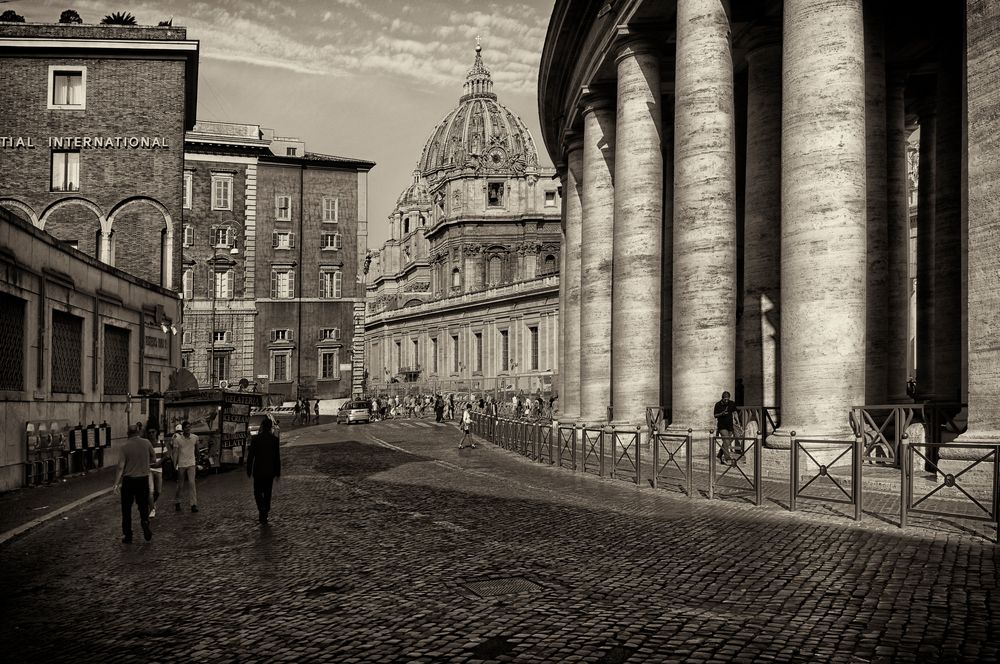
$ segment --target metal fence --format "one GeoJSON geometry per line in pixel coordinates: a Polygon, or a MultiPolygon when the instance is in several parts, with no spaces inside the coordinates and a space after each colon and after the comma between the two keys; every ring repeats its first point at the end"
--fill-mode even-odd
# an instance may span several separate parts
{"type": "Polygon", "coordinates": [[[595,466],[597,470],[597,474],[602,477],[605,475],[605,447],[606,437],[604,427],[593,426],[589,427],[585,426],[579,429],[581,467],[583,472],[592,472],[595,466]]]}
{"type": "Polygon", "coordinates": [[[724,447],[725,439],[712,432],[709,439],[709,482],[708,497],[713,500],[717,493],[719,498],[743,495],[752,492],[755,505],[759,506],[763,503],[761,438],[735,437],[729,438],[730,443],[728,454],[724,447]],[[741,464],[752,452],[752,475],[748,476],[741,464]],[[719,494],[719,489],[731,489],[726,494],[719,494]]]}
{"type": "Polygon", "coordinates": [[[791,450],[789,510],[795,512],[798,499],[853,505],[854,509],[854,520],[862,520],[862,439],[858,436],[852,441],[798,438],[792,431],[791,450]],[[836,488],[840,493],[834,492],[834,496],[806,493],[808,488],[815,485],[836,488]],[[833,473],[834,469],[844,466],[845,456],[848,462],[849,484],[842,476],[839,480],[833,473]],[[801,484],[803,472],[803,457],[805,457],[808,480],[801,484]],[[817,458],[837,454],[829,459],[817,458]]]}
{"type": "Polygon", "coordinates": [[[654,489],[658,487],[661,480],[673,480],[678,479],[685,484],[687,497],[693,497],[693,431],[688,429],[687,435],[680,434],[660,433],[655,434],[651,442],[652,448],[652,460],[653,470],[651,482],[654,489]]]}
{"type": "Polygon", "coordinates": [[[575,471],[577,467],[576,448],[577,429],[572,426],[559,426],[557,430],[556,465],[560,467],[566,467],[567,458],[570,464],[569,468],[575,471]]]}
{"type": "Polygon", "coordinates": [[[611,478],[618,478],[624,470],[626,476],[631,476],[637,485],[641,485],[641,444],[640,427],[637,426],[633,429],[628,429],[613,427],[611,431],[611,478]]]}

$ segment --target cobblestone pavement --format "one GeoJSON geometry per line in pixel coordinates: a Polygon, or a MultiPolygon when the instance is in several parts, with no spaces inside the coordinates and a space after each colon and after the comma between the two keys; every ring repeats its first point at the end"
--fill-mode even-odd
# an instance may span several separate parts
{"type": "Polygon", "coordinates": [[[199,484],[200,514],[171,512],[162,498],[152,543],[121,544],[114,498],[101,498],[0,547],[0,591],[4,596],[0,647],[17,661],[172,662],[328,661],[333,662],[756,662],[997,661],[1000,641],[997,546],[953,528],[899,530],[875,523],[857,524],[817,507],[795,514],[728,501],[699,500],[536,464],[490,445],[456,450],[459,433],[451,426],[421,421],[354,426],[319,425],[285,437],[284,474],[277,487],[271,527],[257,526],[248,480],[236,471],[214,476],[199,484]]]}

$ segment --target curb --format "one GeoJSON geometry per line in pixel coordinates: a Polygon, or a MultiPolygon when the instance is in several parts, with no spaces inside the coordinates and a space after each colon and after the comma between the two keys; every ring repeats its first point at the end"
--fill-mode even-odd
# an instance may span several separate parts
{"type": "Polygon", "coordinates": [[[0,545],[4,544],[13,539],[44,523],[78,507],[112,492],[113,488],[109,487],[85,496],[59,508],[45,515],[32,520],[22,525],[0,534],[0,545]]]}

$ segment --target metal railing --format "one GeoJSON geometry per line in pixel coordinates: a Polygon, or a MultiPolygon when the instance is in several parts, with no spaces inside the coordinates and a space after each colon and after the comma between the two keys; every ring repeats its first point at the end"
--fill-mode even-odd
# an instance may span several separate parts
{"type": "Polygon", "coordinates": [[[633,476],[637,486],[641,485],[641,427],[637,426],[633,429],[625,429],[617,427],[611,427],[611,446],[612,462],[610,472],[612,478],[617,478],[624,465],[624,469],[633,476]]]}
{"type": "Polygon", "coordinates": [[[764,443],[780,424],[780,408],[772,406],[762,406],[738,406],[734,415],[734,433],[739,436],[750,438],[759,436],[764,443]]]}
{"type": "Polygon", "coordinates": [[[996,529],[996,539],[1000,542],[1000,512],[997,507],[1000,502],[1000,445],[993,443],[927,443],[921,445],[911,445],[904,440],[901,446],[901,479],[902,487],[900,527],[907,527],[910,514],[922,514],[993,523],[996,529]],[[931,461],[942,446],[952,450],[971,450],[985,453],[967,462],[966,466],[956,473],[945,473],[938,465],[940,461],[931,461]],[[960,478],[974,469],[992,466],[992,478],[990,496],[985,501],[978,499],[960,482],[960,478]],[[962,503],[973,508],[972,513],[966,512],[939,510],[920,506],[946,488],[953,488],[966,498],[962,503]],[[912,465],[918,458],[932,467],[933,471],[943,478],[929,491],[915,499],[914,492],[912,465]]]}
{"type": "Polygon", "coordinates": [[[604,427],[591,426],[591,427],[584,426],[579,429],[581,468],[583,472],[591,472],[596,464],[599,476],[604,477],[605,473],[605,443],[606,433],[604,427]]]}
{"type": "Polygon", "coordinates": [[[874,405],[854,406],[850,412],[849,420],[855,436],[862,438],[863,450],[862,458],[865,463],[881,465],[898,465],[898,453],[900,442],[906,435],[907,428],[914,422],[915,416],[921,410],[920,406],[909,404],[890,404],[888,405],[874,405]]]}
{"type": "Polygon", "coordinates": [[[577,466],[576,451],[576,443],[577,431],[575,427],[571,426],[559,426],[557,430],[556,465],[560,467],[565,467],[564,461],[568,458],[571,465],[569,466],[572,470],[576,470],[577,466]]]}
{"type": "Polygon", "coordinates": [[[850,505],[854,506],[854,519],[860,521],[862,517],[862,439],[857,437],[849,441],[837,440],[797,438],[794,430],[791,434],[791,450],[789,511],[795,511],[799,499],[850,505]],[[847,454],[850,454],[850,483],[849,490],[830,472],[847,454]],[[845,498],[833,497],[805,493],[807,489],[814,484],[818,485],[825,482],[826,486],[835,487],[845,498]],[[816,466],[815,475],[810,472],[808,481],[801,485],[802,466],[800,462],[803,454],[816,466]],[[840,452],[825,464],[817,458],[817,448],[830,452],[840,452]]]}
{"type": "Polygon", "coordinates": [[[539,423],[536,429],[536,461],[542,463],[546,462],[550,464],[554,463],[553,448],[553,427],[551,423],[539,423]]]}
{"type": "Polygon", "coordinates": [[[763,502],[762,471],[761,438],[733,437],[729,439],[733,446],[727,460],[718,458],[717,455],[725,456],[723,452],[724,439],[712,431],[709,438],[709,482],[708,499],[714,499],[718,490],[722,488],[736,490],[725,495],[727,496],[740,495],[747,492],[753,492],[755,505],[760,506],[763,502]],[[753,452],[752,478],[746,474],[740,464],[750,452],[753,452]],[[737,485],[721,483],[727,476],[737,480],[737,485]],[[723,463],[721,472],[717,469],[723,463]]]}
{"type": "Polygon", "coordinates": [[[685,483],[687,497],[693,497],[693,429],[688,429],[687,435],[680,434],[660,433],[655,434],[652,443],[653,468],[652,487],[656,489],[661,479],[678,479],[673,473],[675,468],[680,475],[680,479],[685,483]],[[683,468],[676,457],[683,452],[683,468]]]}

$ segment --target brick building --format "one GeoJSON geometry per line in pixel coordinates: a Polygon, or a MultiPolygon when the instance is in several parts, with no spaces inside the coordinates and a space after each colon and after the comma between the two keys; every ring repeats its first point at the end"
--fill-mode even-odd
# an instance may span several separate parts
{"type": "Polygon", "coordinates": [[[273,131],[254,125],[202,122],[186,136],[183,283],[186,298],[182,357],[202,384],[253,382],[280,401],[302,397],[325,399],[345,398],[361,388],[363,369],[363,326],[355,321],[363,316],[364,290],[358,279],[359,265],[367,251],[367,174],[374,162],[306,152],[303,140],[275,136],[273,131]]]}
{"type": "Polygon", "coordinates": [[[62,241],[92,257],[165,287],[174,288],[182,252],[176,237],[181,211],[184,131],[194,125],[197,86],[198,42],[187,40],[184,28],[61,24],[6,24],[0,24],[0,116],[4,121],[0,143],[0,203],[62,241]]]}

